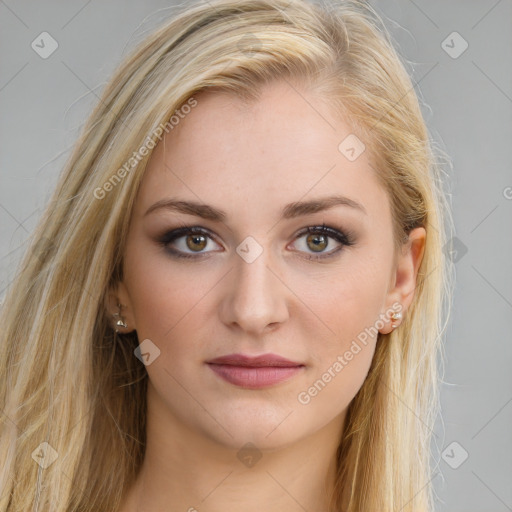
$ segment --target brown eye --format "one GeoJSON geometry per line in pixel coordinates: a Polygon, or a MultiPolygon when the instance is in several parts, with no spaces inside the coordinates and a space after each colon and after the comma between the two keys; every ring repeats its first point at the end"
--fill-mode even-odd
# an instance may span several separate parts
{"type": "Polygon", "coordinates": [[[193,251],[200,251],[205,248],[207,244],[207,240],[206,236],[199,234],[191,234],[186,237],[186,244],[189,249],[193,251]]]}
{"type": "Polygon", "coordinates": [[[295,247],[300,253],[304,253],[305,259],[320,261],[339,256],[343,248],[354,245],[355,241],[355,237],[351,232],[343,231],[324,225],[318,226],[311,226],[301,231],[295,241],[295,247]]]}
{"type": "Polygon", "coordinates": [[[203,228],[195,226],[191,227],[186,226],[166,233],[158,239],[159,244],[163,246],[172,256],[179,258],[199,258],[205,256],[214,251],[209,250],[211,245],[219,247],[219,245],[212,236],[203,228]]]}
{"type": "Polygon", "coordinates": [[[313,251],[318,252],[323,251],[328,245],[327,236],[322,234],[309,234],[306,239],[306,244],[312,244],[307,246],[313,250],[313,251]]]}

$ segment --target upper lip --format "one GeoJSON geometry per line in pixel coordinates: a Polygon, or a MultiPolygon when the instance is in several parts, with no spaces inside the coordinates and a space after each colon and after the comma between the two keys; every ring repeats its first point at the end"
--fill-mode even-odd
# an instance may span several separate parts
{"type": "Polygon", "coordinates": [[[231,354],[229,355],[223,356],[207,361],[208,364],[220,364],[236,366],[253,367],[292,367],[303,366],[303,364],[289,360],[280,356],[273,354],[264,354],[259,356],[253,357],[240,354],[231,354]]]}

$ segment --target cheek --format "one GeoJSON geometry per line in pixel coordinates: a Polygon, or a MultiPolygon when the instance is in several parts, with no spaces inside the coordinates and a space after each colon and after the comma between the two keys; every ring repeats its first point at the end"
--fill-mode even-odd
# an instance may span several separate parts
{"type": "MultiPolygon", "coordinates": [[[[299,306],[307,313],[309,322],[304,324],[306,329],[314,326],[322,338],[334,342],[338,341],[337,348],[342,347],[344,343],[355,337],[366,328],[373,326],[378,319],[385,302],[388,285],[389,271],[386,260],[368,257],[363,254],[354,252],[348,255],[336,270],[331,269],[327,271],[310,276],[297,279],[293,282],[294,291],[304,305],[299,306]]],[[[302,318],[297,313],[296,318],[302,318]]]]}
{"type": "Polygon", "coordinates": [[[156,250],[152,249],[145,252],[132,253],[126,260],[125,268],[126,274],[125,280],[129,293],[139,340],[149,338],[159,346],[166,345],[186,328],[189,337],[194,331],[193,325],[197,329],[199,316],[204,318],[204,311],[201,313],[205,298],[215,285],[215,280],[211,273],[190,270],[193,264],[188,265],[177,262],[156,250]]]}
{"type": "Polygon", "coordinates": [[[314,377],[328,383],[330,388],[342,388],[343,395],[351,398],[363,382],[372,361],[379,329],[383,327],[381,315],[387,291],[388,277],[387,261],[366,258],[354,255],[334,276],[326,273],[324,277],[317,276],[314,292],[303,282],[301,290],[297,292],[315,315],[303,315],[302,330],[308,340],[315,340],[314,344],[308,343],[313,365],[314,377]],[[310,318],[316,318],[313,323],[310,318]]]}

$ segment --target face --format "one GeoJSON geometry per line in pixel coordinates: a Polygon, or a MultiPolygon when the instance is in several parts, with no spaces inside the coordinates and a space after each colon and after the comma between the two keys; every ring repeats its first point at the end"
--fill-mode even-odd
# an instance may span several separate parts
{"type": "Polygon", "coordinates": [[[146,170],[133,211],[124,260],[124,279],[116,291],[130,330],[136,329],[140,343],[144,343],[149,377],[148,408],[178,431],[190,431],[226,446],[239,447],[249,441],[262,448],[283,446],[307,437],[333,424],[341,425],[345,412],[367,376],[377,341],[377,332],[391,331],[390,313],[401,308],[404,314],[410,303],[421,252],[422,227],[413,234],[414,243],[398,257],[394,255],[391,212],[387,194],[378,181],[365,151],[357,159],[348,159],[338,146],[352,131],[343,119],[336,118],[311,92],[297,92],[286,83],[277,82],[264,88],[259,101],[247,104],[227,93],[209,92],[196,95],[197,105],[156,147],[146,170]],[[232,358],[212,364],[214,359],[235,354],[250,358],[265,355],[259,368],[232,358]],[[291,366],[281,367],[269,354],[291,361],[291,366]],[[181,209],[176,206],[154,206],[161,201],[181,201],[181,209]],[[319,207],[319,201],[336,196],[343,199],[319,207]],[[186,202],[208,205],[194,211],[186,202]],[[298,204],[314,201],[307,207],[298,204]]]}

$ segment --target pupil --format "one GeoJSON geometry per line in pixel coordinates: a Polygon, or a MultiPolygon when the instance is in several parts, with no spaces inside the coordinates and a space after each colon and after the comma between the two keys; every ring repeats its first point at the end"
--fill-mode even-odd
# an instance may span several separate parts
{"type": "MultiPolygon", "coordinates": [[[[327,246],[326,242],[326,238],[324,235],[312,234],[314,235],[309,235],[307,240],[309,244],[309,242],[313,242],[313,250],[319,252],[327,246]]],[[[191,235],[187,238],[187,244],[190,249],[204,249],[205,243],[205,239],[204,235],[191,235]],[[197,247],[191,247],[191,243],[188,243],[192,239],[192,244],[197,247]]]]}
{"type": "Polygon", "coordinates": [[[205,236],[203,235],[191,235],[187,238],[187,244],[190,249],[198,249],[197,245],[199,245],[200,245],[199,249],[203,249],[205,245],[205,236]],[[191,239],[192,240],[192,244],[196,244],[196,247],[192,247],[190,243],[188,243],[191,239]]]}
{"type": "Polygon", "coordinates": [[[308,236],[308,242],[313,240],[314,245],[313,250],[317,251],[318,252],[322,250],[327,246],[326,239],[325,235],[313,234],[315,235],[312,235],[308,236]]]}

